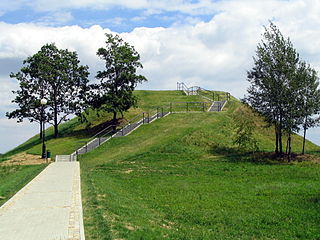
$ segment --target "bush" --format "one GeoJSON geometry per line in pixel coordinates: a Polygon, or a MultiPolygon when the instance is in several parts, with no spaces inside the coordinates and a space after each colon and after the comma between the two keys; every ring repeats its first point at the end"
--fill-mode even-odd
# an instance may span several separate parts
{"type": "Polygon", "coordinates": [[[255,122],[256,115],[253,113],[251,109],[245,106],[241,106],[230,116],[232,116],[234,129],[233,136],[233,144],[237,145],[239,149],[246,151],[250,151],[255,152],[259,150],[258,144],[257,141],[254,136],[254,131],[256,127],[255,122]]]}

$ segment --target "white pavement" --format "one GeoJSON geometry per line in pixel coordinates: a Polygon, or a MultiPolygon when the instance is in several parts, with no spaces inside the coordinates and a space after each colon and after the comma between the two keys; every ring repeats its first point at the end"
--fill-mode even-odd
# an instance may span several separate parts
{"type": "Polygon", "coordinates": [[[0,240],[84,240],[84,234],[80,183],[80,171],[79,162],[56,162],[51,164],[0,208],[0,240]]]}

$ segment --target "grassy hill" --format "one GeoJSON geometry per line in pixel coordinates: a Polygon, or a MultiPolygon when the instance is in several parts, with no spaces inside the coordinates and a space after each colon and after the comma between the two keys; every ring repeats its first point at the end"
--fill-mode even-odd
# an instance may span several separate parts
{"type": "MultiPolygon", "coordinates": [[[[320,239],[320,222],[319,167],[317,155],[310,161],[296,161],[292,163],[270,160],[263,155],[254,155],[239,150],[233,143],[234,122],[231,115],[242,104],[233,97],[222,113],[175,113],[149,124],[144,125],[126,137],[112,139],[95,150],[79,157],[81,164],[81,175],[86,239],[255,239],[320,239]]],[[[111,118],[110,114],[99,112],[100,116],[90,113],[90,125],[83,124],[74,119],[60,126],[61,134],[60,139],[52,139],[52,129],[48,129],[48,148],[55,154],[68,154],[100,128],[111,118]]],[[[140,99],[139,107],[128,112],[124,117],[129,119],[139,113],[146,111],[155,111],[158,106],[170,107],[170,102],[190,102],[207,101],[198,96],[186,96],[180,91],[138,91],[135,93],[140,99]]],[[[272,128],[266,128],[262,119],[255,115],[254,120],[256,126],[254,134],[259,143],[259,147],[262,152],[273,152],[274,132],[272,128]]],[[[40,143],[37,136],[5,155],[7,157],[18,152],[25,151],[35,154],[40,154],[40,143]]],[[[293,136],[293,152],[300,152],[302,141],[301,136],[293,136]]],[[[319,147],[308,141],[306,148],[309,153],[318,153],[319,147]]],[[[185,110],[185,104],[179,103],[173,105],[175,111],[185,110]]],[[[197,106],[189,106],[191,112],[197,106]]]]}
{"type": "MultiPolygon", "coordinates": [[[[227,105],[228,111],[220,113],[204,113],[172,114],[149,125],[144,125],[127,137],[113,139],[94,151],[80,157],[86,234],[88,239],[314,239],[320,237],[320,231],[317,226],[320,222],[320,200],[318,186],[319,180],[319,164],[310,162],[296,162],[292,164],[262,160],[254,162],[248,153],[240,153],[232,142],[232,122],[231,113],[241,104],[235,100],[227,105]]],[[[257,128],[255,134],[259,141],[261,150],[268,152],[273,151],[273,128],[262,128],[262,120],[257,116],[257,128]]],[[[301,148],[301,137],[295,135],[293,150],[299,152],[301,148]]],[[[308,142],[308,151],[318,151],[320,147],[308,142]]]]}
{"type": "MultiPolygon", "coordinates": [[[[53,127],[51,127],[46,130],[46,140],[47,149],[51,150],[53,154],[53,158],[57,154],[70,154],[85,143],[92,136],[97,132],[105,127],[105,123],[112,119],[112,114],[105,112],[94,112],[92,110],[88,116],[89,123],[81,123],[77,117],[59,126],[60,136],[56,139],[53,138],[53,127]]],[[[204,101],[204,99],[199,96],[187,96],[181,92],[177,91],[147,91],[141,90],[139,91],[135,91],[135,96],[138,96],[139,103],[137,108],[133,108],[124,114],[124,118],[130,119],[143,112],[150,112],[150,114],[156,113],[158,107],[162,107],[164,111],[169,111],[170,105],[171,102],[204,101]]],[[[24,143],[3,155],[4,158],[22,152],[26,151],[27,153],[39,155],[41,154],[41,141],[38,134],[24,143]]],[[[185,105],[183,104],[179,105],[175,104],[176,108],[185,105]]],[[[172,109],[175,110],[184,110],[182,109],[172,109]]]]}

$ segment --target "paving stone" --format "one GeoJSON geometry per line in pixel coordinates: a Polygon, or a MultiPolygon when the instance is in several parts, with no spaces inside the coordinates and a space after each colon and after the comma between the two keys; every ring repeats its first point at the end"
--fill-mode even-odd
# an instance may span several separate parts
{"type": "Polygon", "coordinates": [[[57,162],[51,164],[0,208],[0,240],[61,240],[70,239],[70,228],[73,228],[72,239],[79,240],[84,240],[82,210],[80,184],[80,173],[79,162],[57,162]]]}

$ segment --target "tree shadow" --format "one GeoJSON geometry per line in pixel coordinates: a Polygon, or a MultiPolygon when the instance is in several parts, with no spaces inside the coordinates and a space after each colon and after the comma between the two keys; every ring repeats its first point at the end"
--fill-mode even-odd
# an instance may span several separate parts
{"type": "MultiPolygon", "coordinates": [[[[75,130],[76,127],[79,126],[79,122],[76,121],[70,125],[69,124],[67,129],[61,129],[57,138],[55,138],[53,132],[51,132],[45,136],[45,141],[49,141],[55,139],[70,137],[76,138],[78,140],[84,139],[84,140],[92,137],[104,129],[114,124],[113,120],[109,120],[92,127],[91,128],[89,124],[88,127],[83,129],[75,130]]],[[[29,142],[17,147],[10,151],[2,155],[1,158],[6,158],[21,152],[24,152],[28,150],[36,145],[38,145],[42,143],[42,139],[39,138],[39,134],[38,134],[29,142]]],[[[123,123],[127,121],[126,120],[122,118],[118,118],[116,123],[117,127],[123,123]]],[[[50,131],[47,128],[46,132],[50,131]]]]}
{"type": "MultiPolygon", "coordinates": [[[[255,164],[271,165],[288,164],[287,158],[284,155],[280,157],[278,156],[273,152],[256,151],[256,152],[242,150],[235,147],[217,146],[213,146],[209,151],[210,154],[217,155],[221,157],[225,160],[232,163],[247,162],[249,162],[255,164]]],[[[293,153],[293,161],[295,161],[296,157],[293,153]]]]}

